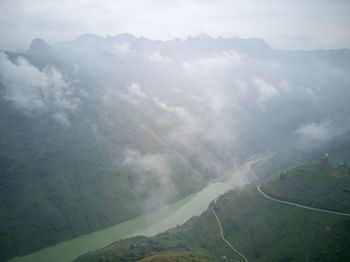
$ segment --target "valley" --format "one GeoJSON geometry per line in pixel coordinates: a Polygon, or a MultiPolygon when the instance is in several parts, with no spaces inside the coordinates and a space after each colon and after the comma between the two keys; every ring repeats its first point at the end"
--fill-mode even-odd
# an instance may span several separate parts
{"type": "Polygon", "coordinates": [[[324,171],[320,164],[308,163],[285,172],[286,178],[276,178],[259,186],[249,185],[243,188],[231,190],[212,202],[209,208],[199,217],[194,217],[181,226],[171,229],[152,238],[136,237],[117,242],[99,251],[83,256],[75,261],[131,261],[148,257],[146,261],[157,261],[157,256],[171,257],[175,255],[189,258],[195,258],[200,261],[301,261],[345,261],[349,255],[349,246],[350,214],[346,213],[349,194],[343,187],[349,186],[350,174],[335,167],[329,166],[324,171]],[[276,192],[288,192],[294,195],[294,200],[297,204],[280,200],[287,197],[276,192]],[[305,197],[292,190],[292,184],[297,189],[310,195],[305,197]],[[334,198],[326,187],[340,190],[334,198]],[[300,175],[308,179],[312,178],[312,185],[304,183],[300,175]],[[289,191],[284,190],[278,191],[281,186],[289,187],[289,191]],[[338,211],[334,211],[334,201],[339,206],[338,211]],[[339,172],[338,178],[330,175],[335,172],[339,172]],[[314,195],[317,187],[319,195],[314,195]],[[330,196],[333,202],[327,202],[330,196]],[[313,207],[303,206],[307,204],[313,207]]]}
{"type": "Polygon", "coordinates": [[[199,216],[207,207],[212,200],[234,187],[239,186],[238,182],[245,178],[249,181],[249,175],[252,170],[252,165],[264,161],[268,157],[261,157],[250,161],[235,170],[232,176],[229,180],[221,182],[212,182],[202,190],[170,205],[164,207],[156,211],[124,222],[107,228],[106,229],[90,233],[71,240],[65,241],[56,245],[41,250],[35,253],[26,256],[14,258],[9,262],[32,262],[36,261],[67,262],[73,261],[77,257],[85,253],[100,249],[110,244],[119,239],[137,235],[152,236],[174,227],[178,226],[184,223],[193,216],[199,216]]]}
{"type": "Polygon", "coordinates": [[[198,261],[242,260],[233,247],[251,261],[285,261],[302,260],[319,261],[343,258],[342,245],[347,247],[348,239],[342,234],[348,232],[347,218],[335,218],[336,212],[349,214],[348,175],[350,128],[350,103],[350,49],[290,50],[274,48],[261,38],[249,38],[214,36],[204,33],[168,40],[159,40],[126,33],[105,36],[85,33],[54,42],[35,37],[21,49],[0,50],[0,261],[71,261],[75,259],[130,260],[147,259],[189,260],[189,256],[198,261]],[[335,212],[330,214],[307,214],[317,209],[335,212]],[[318,238],[306,249],[300,244],[318,238]],[[298,210],[302,205],[313,210],[298,210]],[[324,233],[317,225],[328,229],[324,233]]]}

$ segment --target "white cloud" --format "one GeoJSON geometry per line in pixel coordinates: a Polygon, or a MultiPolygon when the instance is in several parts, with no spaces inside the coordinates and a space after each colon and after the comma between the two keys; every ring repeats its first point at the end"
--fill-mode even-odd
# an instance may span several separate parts
{"type": "Polygon", "coordinates": [[[300,150],[301,148],[306,149],[310,149],[319,147],[323,145],[338,135],[342,134],[345,131],[349,128],[339,126],[335,124],[329,120],[319,122],[314,122],[302,125],[293,132],[296,137],[296,141],[293,142],[300,150]]]}
{"type": "Polygon", "coordinates": [[[256,101],[258,107],[262,110],[266,109],[265,108],[265,103],[271,98],[280,94],[276,87],[272,84],[267,82],[263,79],[259,78],[255,77],[257,78],[253,78],[253,82],[255,86],[258,90],[259,92],[259,96],[257,100],[256,101]]]}
{"type": "Polygon", "coordinates": [[[185,70],[189,75],[196,74],[206,74],[215,73],[229,67],[234,64],[238,64],[244,61],[247,57],[247,56],[239,54],[232,50],[224,51],[222,54],[218,55],[209,56],[181,63],[185,70]]]}
{"type": "Polygon", "coordinates": [[[115,47],[116,54],[126,54],[131,52],[132,51],[131,46],[131,45],[127,43],[122,43],[124,44],[114,44],[114,49],[115,47]]]}
{"type": "Polygon", "coordinates": [[[309,97],[309,98],[312,103],[312,104],[317,105],[319,102],[319,97],[316,93],[316,90],[315,89],[307,88],[306,89],[306,93],[309,97]]]}
{"type": "MultiPolygon", "coordinates": [[[[64,80],[62,74],[52,67],[46,67],[41,71],[26,61],[23,57],[19,57],[15,62],[11,62],[4,52],[0,52],[0,74],[1,80],[5,87],[3,95],[4,98],[12,102],[14,106],[26,113],[31,114],[43,113],[52,110],[58,112],[59,117],[54,116],[55,119],[60,119],[59,122],[63,123],[62,118],[63,112],[74,112],[80,103],[79,98],[75,97],[71,86],[64,80]]],[[[68,117],[65,114],[64,126],[67,126],[68,117]]]]}
{"type": "Polygon", "coordinates": [[[171,63],[174,63],[174,61],[168,57],[160,55],[159,52],[154,52],[153,54],[148,56],[148,59],[152,62],[171,63]]]}
{"type": "Polygon", "coordinates": [[[173,87],[173,89],[176,93],[181,94],[185,93],[184,92],[178,88],[177,87],[173,87]]]}
{"type": "Polygon", "coordinates": [[[217,114],[220,113],[224,105],[223,99],[222,97],[218,95],[214,95],[209,103],[209,107],[211,108],[213,112],[217,114]]]}
{"type": "Polygon", "coordinates": [[[199,104],[203,102],[203,99],[200,97],[194,94],[192,94],[191,97],[195,102],[195,103],[199,104]]]}
{"type": "Polygon", "coordinates": [[[26,60],[22,58],[18,59],[16,64],[10,61],[7,56],[4,52],[0,52],[0,72],[1,80],[5,87],[4,97],[8,100],[13,102],[16,107],[30,112],[41,112],[46,110],[46,104],[42,98],[41,89],[45,87],[47,83],[46,79],[45,74],[41,72],[37,69],[29,64],[26,60]]]}
{"type": "Polygon", "coordinates": [[[157,97],[156,97],[152,100],[154,100],[155,104],[166,111],[167,111],[174,114],[179,118],[184,121],[188,123],[193,123],[197,120],[184,108],[179,106],[169,106],[166,102],[162,101],[157,97]]]}
{"type": "Polygon", "coordinates": [[[316,123],[311,123],[300,126],[299,128],[295,130],[295,133],[304,139],[310,139],[320,141],[325,141],[336,135],[333,131],[334,131],[329,121],[324,121],[326,122],[316,123]]]}
{"type": "Polygon", "coordinates": [[[284,79],[284,80],[281,81],[278,85],[278,89],[283,92],[287,94],[294,94],[294,90],[292,84],[288,81],[284,79]]]}
{"type": "Polygon", "coordinates": [[[200,131],[200,125],[201,123],[199,119],[198,119],[187,110],[183,107],[179,106],[172,106],[167,104],[166,102],[162,101],[156,96],[153,100],[156,105],[162,109],[170,114],[170,116],[163,116],[157,119],[161,125],[170,126],[171,128],[165,139],[168,143],[173,143],[181,145],[184,147],[189,148],[192,146],[194,136],[200,131]],[[175,118],[172,116],[176,116],[175,118]]]}
{"type": "Polygon", "coordinates": [[[168,161],[166,155],[157,153],[151,154],[153,153],[148,153],[144,155],[137,151],[129,150],[125,154],[122,164],[127,166],[134,167],[144,172],[151,172],[159,177],[162,181],[167,180],[171,172],[168,161]]]}
{"type": "Polygon", "coordinates": [[[57,112],[59,113],[54,113],[54,115],[53,115],[56,121],[57,121],[65,128],[67,128],[71,126],[71,123],[68,117],[65,113],[61,112],[57,112]]]}
{"type": "Polygon", "coordinates": [[[233,82],[234,87],[237,87],[239,91],[239,94],[242,95],[246,95],[248,91],[248,86],[246,82],[240,79],[236,78],[233,82]]]}
{"type": "Polygon", "coordinates": [[[128,150],[124,154],[124,158],[121,165],[130,169],[136,174],[136,178],[131,190],[135,194],[147,192],[150,193],[146,199],[145,210],[147,210],[151,207],[159,206],[163,204],[175,190],[171,177],[172,175],[172,170],[170,167],[170,160],[166,154],[156,153],[149,153],[143,154],[138,151],[128,150]],[[152,187],[152,192],[149,192],[150,188],[148,187],[152,187]]]}
{"type": "Polygon", "coordinates": [[[127,86],[127,88],[128,92],[133,95],[138,96],[143,98],[147,98],[147,95],[141,90],[141,86],[137,83],[132,83],[127,86]]]}

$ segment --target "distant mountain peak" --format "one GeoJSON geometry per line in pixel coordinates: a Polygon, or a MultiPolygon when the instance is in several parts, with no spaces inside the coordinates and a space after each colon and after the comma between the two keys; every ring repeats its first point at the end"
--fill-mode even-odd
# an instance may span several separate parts
{"type": "Polygon", "coordinates": [[[84,41],[89,40],[102,40],[104,39],[100,36],[93,34],[85,33],[81,35],[76,39],[79,40],[84,40],[82,41],[86,40],[84,41]]]}
{"type": "Polygon", "coordinates": [[[133,35],[128,33],[121,33],[123,34],[119,34],[112,37],[112,38],[116,38],[131,39],[135,39],[137,38],[133,35]]]}
{"type": "Polygon", "coordinates": [[[204,33],[203,32],[199,34],[198,33],[197,38],[208,38],[206,39],[210,38],[210,39],[214,38],[209,35],[210,34],[204,33]]]}
{"type": "Polygon", "coordinates": [[[30,54],[40,55],[47,56],[52,56],[54,52],[54,50],[47,42],[40,38],[37,38],[32,41],[29,49],[27,52],[30,54]]]}
{"type": "Polygon", "coordinates": [[[110,37],[109,40],[116,42],[133,42],[137,40],[137,39],[134,35],[127,33],[124,33],[120,34],[110,37]]]}
{"type": "Polygon", "coordinates": [[[199,40],[201,41],[206,40],[211,40],[215,39],[213,38],[209,35],[205,33],[201,33],[195,36],[188,36],[186,41],[199,40]]]}

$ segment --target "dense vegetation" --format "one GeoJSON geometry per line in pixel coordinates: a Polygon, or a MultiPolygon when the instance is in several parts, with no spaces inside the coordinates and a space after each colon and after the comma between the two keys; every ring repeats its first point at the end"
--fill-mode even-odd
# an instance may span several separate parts
{"type": "Polygon", "coordinates": [[[320,164],[313,163],[311,164],[304,164],[295,169],[280,174],[280,177],[263,186],[263,191],[269,195],[275,198],[312,207],[343,212],[350,213],[350,172],[343,167],[336,168],[328,164],[324,166],[320,164]]]}
{"type": "MultiPolygon", "coordinates": [[[[0,261],[27,254],[56,243],[127,220],[189,195],[213,180],[222,180],[231,176],[236,167],[254,156],[273,152],[283,148],[287,154],[277,154],[256,173],[256,179],[264,180],[309,159],[310,155],[306,151],[317,148],[348,128],[350,51],[346,49],[338,50],[300,51],[274,50],[261,39],[215,38],[203,34],[183,40],[157,41],[125,34],[105,38],[94,35],[85,34],[71,41],[61,42],[51,46],[39,38],[33,41],[28,51],[24,53],[0,52],[0,261]]],[[[339,158],[347,152],[346,144],[340,139],[336,150],[327,150],[330,157],[339,158]]],[[[203,243],[202,253],[211,260],[217,257],[203,243]]],[[[230,258],[229,252],[223,251],[230,258]]]]}
{"type": "MultiPolygon", "coordinates": [[[[350,254],[350,218],[343,216],[318,212],[274,202],[258,193],[255,186],[251,185],[242,189],[231,191],[221,196],[213,206],[220,218],[225,236],[231,243],[251,261],[346,261],[350,254]]],[[[212,212],[209,209],[199,217],[194,217],[183,225],[151,238],[137,237],[117,242],[97,252],[83,256],[76,261],[133,261],[148,257],[147,261],[156,261],[157,256],[161,255],[166,257],[175,255],[191,256],[212,261],[241,261],[241,258],[222,241],[219,231],[218,225],[212,212]]],[[[294,196],[287,199],[308,205],[309,204],[327,209],[335,209],[339,211],[348,212],[348,190],[342,190],[350,186],[350,175],[346,172],[330,166],[325,170],[321,171],[321,164],[309,163],[286,172],[283,179],[278,178],[263,185],[263,189],[278,197],[286,197],[279,194],[285,192],[294,196]],[[337,173],[336,177],[331,175],[337,173]]]]}
{"type": "MultiPolygon", "coordinates": [[[[51,111],[40,114],[24,113],[0,95],[0,247],[0,262],[15,256],[21,256],[35,251],[43,247],[127,220],[143,213],[148,212],[162,205],[184,197],[204,186],[207,173],[200,164],[191,164],[199,160],[189,154],[186,160],[175,147],[163,143],[154,122],[139,109],[117,97],[107,105],[95,97],[84,97],[79,92],[78,87],[83,86],[86,91],[92,92],[90,88],[96,82],[84,76],[80,80],[76,92],[81,102],[79,110],[69,115],[72,125],[66,128],[52,117],[51,111]],[[169,190],[158,201],[154,201],[163,186],[150,169],[141,171],[126,165],[121,165],[126,150],[135,150],[142,153],[166,153],[169,159],[171,171],[168,182],[172,184],[174,190],[169,190]],[[145,173],[149,179],[142,179],[145,173]]],[[[68,76],[72,73],[69,66],[54,59],[23,55],[40,69],[53,64],[68,76]]],[[[16,54],[9,54],[10,59],[16,59],[16,54]]],[[[4,88],[0,82],[0,89],[4,88]]]]}

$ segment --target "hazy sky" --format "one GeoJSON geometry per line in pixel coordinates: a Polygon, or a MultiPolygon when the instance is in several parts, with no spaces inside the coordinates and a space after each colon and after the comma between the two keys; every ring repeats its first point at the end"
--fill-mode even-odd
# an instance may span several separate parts
{"type": "Polygon", "coordinates": [[[344,0],[210,0],[74,0],[0,0],[0,48],[5,49],[23,48],[28,46],[33,38],[40,37],[51,43],[62,40],[71,40],[84,33],[91,33],[103,36],[120,34],[125,32],[154,39],[171,39],[177,37],[184,39],[189,35],[195,35],[202,32],[215,36],[261,37],[271,46],[275,48],[296,49],[336,48],[345,47],[350,48],[350,0],[344,0]]]}

